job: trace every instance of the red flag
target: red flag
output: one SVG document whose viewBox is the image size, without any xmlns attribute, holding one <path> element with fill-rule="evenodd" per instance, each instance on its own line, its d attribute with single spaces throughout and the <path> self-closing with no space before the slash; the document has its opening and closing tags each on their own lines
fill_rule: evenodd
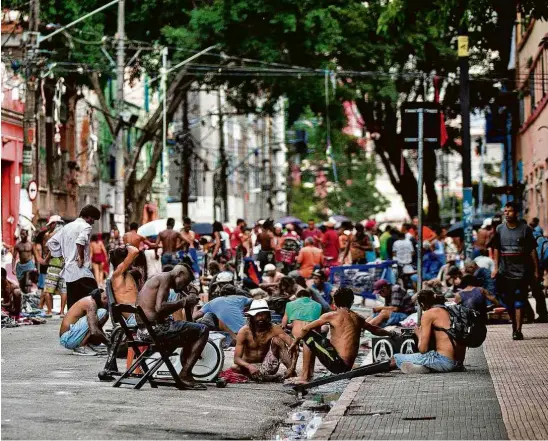
<svg viewBox="0 0 548 441">
<path fill-rule="evenodd" d="M 447 142 L 449 138 L 448 136 L 444 118 L 444 116 L 443 112 L 440 112 L 440 146 L 443 147 Z M 435 102 L 439 104 L 439 84 L 440 78 L 437 76 L 434 77 L 435 98 Z"/>
</svg>

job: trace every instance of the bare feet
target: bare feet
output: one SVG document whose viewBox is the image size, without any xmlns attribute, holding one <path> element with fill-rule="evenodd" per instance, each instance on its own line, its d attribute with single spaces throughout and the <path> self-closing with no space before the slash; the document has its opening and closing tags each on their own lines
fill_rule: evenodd
<svg viewBox="0 0 548 441">
<path fill-rule="evenodd" d="M 296 377 L 297 375 L 295 370 L 287 370 L 283 377 L 284 379 L 284 380 L 292 377 Z"/>
<path fill-rule="evenodd" d="M 207 387 L 204 385 L 196 382 L 192 376 L 181 376 L 181 380 L 183 384 L 186 389 L 195 390 L 207 390 Z"/>
<path fill-rule="evenodd" d="M 305 378 L 300 376 L 298 377 L 289 378 L 285 380 L 284 385 L 290 385 L 307 384 L 309 381 L 310 383 L 311 378 Z"/>
</svg>

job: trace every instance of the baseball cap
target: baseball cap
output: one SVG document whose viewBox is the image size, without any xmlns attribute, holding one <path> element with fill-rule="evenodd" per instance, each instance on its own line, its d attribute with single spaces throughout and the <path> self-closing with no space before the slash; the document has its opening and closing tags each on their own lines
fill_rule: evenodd
<svg viewBox="0 0 548 441">
<path fill-rule="evenodd" d="M 233 273 L 228 271 L 223 271 L 217 275 L 216 282 L 219 283 L 229 283 L 233 281 L 234 277 Z"/>
<path fill-rule="evenodd" d="M 325 276 L 323 272 L 322 272 L 318 269 L 317 269 L 312 272 L 312 277 L 318 277 L 323 279 Z"/>
<path fill-rule="evenodd" d="M 276 270 L 276 266 L 273 264 L 267 264 L 266 266 L 265 264 L 264 270 L 265 272 L 274 271 Z"/>
<path fill-rule="evenodd" d="M 379 279 L 381 280 L 377 280 L 374 284 L 373 289 L 374 294 L 378 294 L 382 288 L 386 287 L 384 286 L 389 286 L 390 284 L 387 280 L 383 279 Z"/>
<path fill-rule="evenodd" d="M 53 223 L 56 222 L 62 222 L 62 220 L 61 216 L 57 215 L 51 215 L 46 225 L 48 226 Z"/>
<path fill-rule="evenodd" d="M 492 226 L 492 218 L 486 218 L 483 222 L 483 223 L 481 228 L 484 229 L 489 226 Z"/>
</svg>

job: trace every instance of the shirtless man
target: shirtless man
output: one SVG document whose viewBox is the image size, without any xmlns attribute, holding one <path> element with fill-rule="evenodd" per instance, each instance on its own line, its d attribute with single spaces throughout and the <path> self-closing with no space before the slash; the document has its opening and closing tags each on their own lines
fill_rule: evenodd
<svg viewBox="0 0 548 441">
<path fill-rule="evenodd" d="M 156 246 L 161 246 L 163 250 L 161 258 L 162 266 L 167 265 L 175 265 L 179 262 L 176 254 L 180 246 L 182 239 L 180 234 L 174 230 L 175 221 L 172 217 L 167 220 L 167 229 L 161 232 L 157 237 Z"/>
<path fill-rule="evenodd" d="M 94 356 L 105 352 L 93 347 L 102 343 L 108 345 L 109 341 L 102 328 L 108 319 L 108 315 L 107 308 L 108 302 L 106 293 L 101 289 L 94 289 L 90 295 L 79 300 L 69 309 L 61 324 L 59 333 L 60 339 L 60 344 L 67 349 L 73 350 L 74 355 Z"/>
<path fill-rule="evenodd" d="M 16 276 L 19 282 L 19 285 L 23 293 L 27 293 L 30 286 L 31 286 L 26 275 L 30 272 L 36 270 L 36 267 L 33 259 L 34 257 L 34 249 L 32 244 L 28 239 L 28 231 L 23 229 L 20 232 L 20 242 L 17 243 L 14 248 L 12 264 L 12 270 Z M 19 261 L 16 265 L 17 256 L 19 256 Z"/>
<path fill-rule="evenodd" d="M 361 316 L 350 310 L 354 300 L 354 292 L 349 288 L 338 288 L 333 297 L 334 303 L 337 309 L 332 312 L 325 313 L 318 319 L 302 327 L 299 332 L 294 334 L 296 338 L 292 346 L 296 348 L 302 339 L 312 352 L 329 371 L 335 374 L 346 372 L 351 370 L 358 353 L 360 341 L 361 330 L 367 330 L 375 335 L 393 337 L 398 335 L 395 331 L 390 331 L 371 325 Z M 324 325 L 330 325 L 331 340 L 314 330 Z M 307 372 L 310 366 L 303 364 L 303 372 Z"/>
<path fill-rule="evenodd" d="M 391 367 L 400 369 L 405 373 L 450 372 L 457 368 L 459 364 L 456 360 L 460 357 L 455 352 L 463 350 L 458 345 L 454 347 L 449 337 L 444 330 L 450 328 L 451 324 L 449 313 L 445 310 L 436 306 L 444 303 L 444 299 L 439 297 L 431 290 L 423 290 L 418 293 L 417 301 L 423 311 L 420 328 L 415 328 L 415 333 L 419 339 L 418 346 L 419 353 L 411 354 L 396 354 L 391 362 Z"/>
<path fill-rule="evenodd" d="M 262 232 L 258 234 L 257 241 L 260 245 L 261 249 L 258 255 L 257 261 L 260 265 L 261 274 L 262 272 L 263 274 L 265 266 L 270 263 L 275 263 L 275 258 L 274 254 L 276 246 L 275 239 L 274 235 L 272 231 L 273 227 L 273 222 L 270 218 L 264 222 L 262 228 Z"/>
<path fill-rule="evenodd" d="M 322 311 L 322 305 L 311 299 L 311 291 L 304 289 L 297 294 L 297 299 L 287 304 L 285 308 L 285 312 L 281 324 L 282 328 L 291 328 L 292 336 L 299 336 L 302 328 L 308 324 L 320 318 Z M 307 366 L 309 369 L 303 369 L 302 374 L 291 383 L 304 383 L 308 382 L 312 379 L 314 372 L 315 356 L 306 345 L 303 349 L 303 366 Z"/>
<path fill-rule="evenodd" d="M 187 389 L 207 389 L 204 385 L 196 383 L 191 373 L 194 366 L 200 357 L 208 340 L 209 332 L 206 326 L 201 324 L 183 321 L 174 321 L 167 319 L 171 314 L 187 306 L 192 307 L 197 304 L 199 300 L 197 296 L 192 294 L 174 302 L 168 302 L 170 290 L 180 291 L 186 288 L 194 278 L 192 271 L 187 265 L 177 265 L 169 272 L 164 272 L 155 276 L 147 281 L 143 288 L 137 295 L 137 305 L 141 307 L 154 328 L 157 336 L 174 349 L 183 348 L 182 355 L 183 365 L 179 376 Z M 142 340 L 148 340 L 148 333 L 137 317 L 139 329 L 137 335 Z"/>
<path fill-rule="evenodd" d="M 150 241 L 143 236 L 137 233 L 138 227 L 138 223 L 132 222 L 130 225 L 130 231 L 129 231 L 123 235 L 123 240 L 124 244 L 129 244 L 139 250 L 141 248 L 141 244 L 145 244 L 150 248 L 156 248 L 156 244 Z"/>
<path fill-rule="evenodd" d="M 248 318 L 248 324 L 241 328 L 237 335 L 233 370 L 240 372 L 258 381 L 274 381 L 278 379 L 277 373 L 281 362 L 286 366 L 287 370 L 284 378 L 294 377 L 298 355 L 297 346 L 290 350 L 293 340 L 283 330 L 280 326 L 271 324 L 271 314 L 266 300 L 253 300 L 247 313 Z"/>
<path fill-rule="evenodd" d="M 137 299 L 138 289 L 136 282 L 130 271 L 131 267 L 140 253 L 136 247 L 128 244 L 124 247 L 119 247 L 111 251 L 110 256 L 110 261 L 113 267 L 113 272 L 110 279 L 113 293 L 116 303 L 134 305 Z M 135 327 L 136 323 L 134 315 L 129 315 L 123 314 L 126 316 L 128 325 Z"/>
<path fill-rule="evenodd" d="M 194 242 L 195 240 L 195 233 L 191 229 L 192 222 L 190 218 L 186 217 L 183 220 L 183 231 L 180 233 L 182 241 L 182 247 L 184 251 L 195 248 Z"/>
<path fill-rule="evenodd" d="M 130 224 L 130 231 L 124 234 L 123 241 L 125 244 L 129 244 L 139 250 L 141 250 L 142 243 L 148 247 L 148 248 L 153 249 L 156 260 L 160 258 L 157 253 L 157 247 L 156 243 L 150 241 L 143 236 L 137 233 L 138 225 L 135 221 Z M 148 277 L 148 269 L 147 260 L 144 252 L 137 255 L 134 261 L 132 262 L 135 269 L 141 273 L 141 282 L 137 288 L 141 288 Z"/>
<path fill-rule="evenodd" d="M 476 240 L 474 244 L 474 257 L 481 255 L 481 252 L 487 249 L 487 246 L 492 237 L 493 237 L 494 233 L 492 226 L 492 218 L 488 218 L 484 220 L 482 227 L 478 231 Z"/>
<path fill-rule="evenodd" d="M 2 299 L 1 304 L 2 308 L 6 309 L 11 317 L 19 318 L 21 310 L 21 292 L 15 283 L 10 282 L 7 278 L 7 272 L 5 268 L 1 268 L 1 295 Z"/>
</svg>

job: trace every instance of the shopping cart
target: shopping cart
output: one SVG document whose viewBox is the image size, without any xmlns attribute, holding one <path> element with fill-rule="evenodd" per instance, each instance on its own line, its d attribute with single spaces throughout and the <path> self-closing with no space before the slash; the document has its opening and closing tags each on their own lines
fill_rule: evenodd
<svg viewBox="0 0 548 441">
<path fill-rule="evenodd" d="M 376 295 L 373 292 L 373 287 L 375 282 L 380 279 L 385 279 L 394 284 L 397 279 L 397 261 L 388 260 L 376 263 L 361 265 L 337 266 L 330 268 L 329 282 L 333 285 L 344 287 L 350 287 L 356 295 L 369 299 L 376 299 Z"/>
</svg>

